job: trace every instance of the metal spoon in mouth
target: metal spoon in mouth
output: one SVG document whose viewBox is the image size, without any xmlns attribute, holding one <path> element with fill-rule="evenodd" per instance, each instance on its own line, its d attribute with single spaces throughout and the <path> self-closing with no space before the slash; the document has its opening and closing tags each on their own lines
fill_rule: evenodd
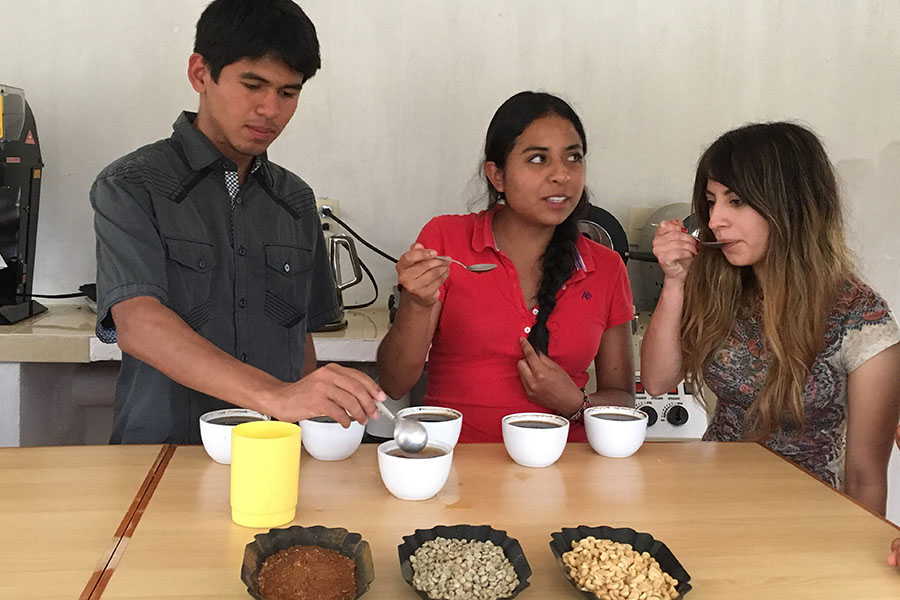
<svg viewBox="0 0 900 600">
<path fill-rule="evenodd" d="M 418 422 L 404 418 L 397 418 L 381 401 L 376 401 L 376 405 L 382 414 L 391 419 L 394 423 L 393 436 L 401 450 L 411 453 L 417 453 L 421 451 L 426 447 L 428 439 L 427 432 L 422 424 Z"/>
<path fill-rule="evenodd" d="M 459 261 L 448 256 L 442 256 L 440 255 L 435 258 L 449 261 L 455 263 L 472 272 L 480 273 L 490 271 L 498 267 L 497 265 L 492 263 L 480 263 L 471 265 L 467 265 Z"/>
<path fill-rule="evenodd" d="M 721 248 L 733 242 L 729 240 L 717 241 L 706 241 L 702 240 L 696 235 L 692 235 L 699 243 L 702 246 L 712 248 Z"/>
<path fill-rule="evenodd" d="M 689 231 L 689 235 L 695 239 L 702 246 L 712 248 L 721 248 L 730 243 L 734 240 L 723 240 L 709 241 L 701 240 L 699 236 L 699 230 L 695 229 Z M 661 223 L 651 223 L 650 226 L 658 227 Z"/>
</svg>

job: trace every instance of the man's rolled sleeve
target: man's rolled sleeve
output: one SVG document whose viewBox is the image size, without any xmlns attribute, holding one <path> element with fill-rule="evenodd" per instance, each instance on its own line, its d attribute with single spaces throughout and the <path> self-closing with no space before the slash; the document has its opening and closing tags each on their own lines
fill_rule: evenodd
<svg viewBox="0 0 900 600">
<path fill-rule="evenodd" d="M 94 222 L 97 246 L 97 337 L 108 344 L 116 341 L 115 324 L 110 313 L 112 306 L 119 302 L 135 297 L 147 296 L 156 298 L 164 304 L 168 299 L 168 285 L 165 250 L 156 224 L 152 205 L 146 193 L 114 176 L 100 175 L 92 187 L 90 196 L 95 215 Z"/>
</svg>

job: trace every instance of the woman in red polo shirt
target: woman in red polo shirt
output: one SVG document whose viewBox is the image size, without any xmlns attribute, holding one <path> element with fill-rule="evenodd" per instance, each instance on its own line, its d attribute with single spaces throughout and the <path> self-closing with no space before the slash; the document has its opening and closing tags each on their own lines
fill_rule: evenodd
<svg viewBox="0 0 900 600">
<path fill-rule="evenodd" d="M 508 99 L 496 112 L 487 131 L 483 166 L 489 198 L 488 210 L 473 214 L 434 217 L 422 230 L 416 243 L 401 257 L 396 267 L 401 291 L 396 321 L 378 349 L 379 384 L 391 396 L 400 397 L 416 383 L 428 358 L 428 386 L 424 403 L 455 408 L 464 414 L 461 442 L 502 442 L 501 418 L 515 412 L 551 412 L 571 418 L 570 440 L 586 440 L 580 415 L 588 405 L 634 405 L 634 384 L 631 330 L 633 307 L 625 266 L 618 254 L 580 235 L 576 226 L 589 204 L 585 186 L 586 137 L 580 120 L 567 102 L 546 93 L 522 92 Z M 437 256 L 450 256 L 466 264 L 493 263 L 499 267 L 486 273 L 472 273 Z M 597 390 L 585 393 L 590 362 L 596 365 Z"/>
</svg>

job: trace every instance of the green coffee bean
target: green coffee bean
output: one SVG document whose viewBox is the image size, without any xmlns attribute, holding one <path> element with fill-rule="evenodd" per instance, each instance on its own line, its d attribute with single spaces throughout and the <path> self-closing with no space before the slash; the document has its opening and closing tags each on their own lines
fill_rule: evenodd
<svg viewBox="0 0 900 600">
<path fill-rule="evenodd" d="M 417 589 L 424 591 L 434 600 L 498 600 L 508 597 L 519 584 L 514 568 L 506 558 L 502 549 L 489 541 L 485 542 L 444 538 L 440 537 L 426 542 L 409 558 L 414 571 L 413 584 Z"/>
</svg>

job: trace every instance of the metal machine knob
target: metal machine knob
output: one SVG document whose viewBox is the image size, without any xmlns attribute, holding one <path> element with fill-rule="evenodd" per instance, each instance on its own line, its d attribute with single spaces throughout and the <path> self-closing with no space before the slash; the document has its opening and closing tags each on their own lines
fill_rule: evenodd
<svg viewBox="0 0 900 600">
<path fill-rule="evenodd" d="M 645 413 L 648 417 L 648 421 L 647 425 L 648 427 L 653 425 L 657 422 L 658 418 L 658 414 L 656 410 L 652 406 L 648 405 L 643 406 L 639 407 L 638 411 L 639 410 Z"/>
<path fill-rule="evenodd" d="M 667 422 L 674 426 L 680 426 L 685 424 L 689 418 L 689 414 L 686 408 L 680 405 L 674 405 L 667 410 L 665 416 Z"/>
</svg>

